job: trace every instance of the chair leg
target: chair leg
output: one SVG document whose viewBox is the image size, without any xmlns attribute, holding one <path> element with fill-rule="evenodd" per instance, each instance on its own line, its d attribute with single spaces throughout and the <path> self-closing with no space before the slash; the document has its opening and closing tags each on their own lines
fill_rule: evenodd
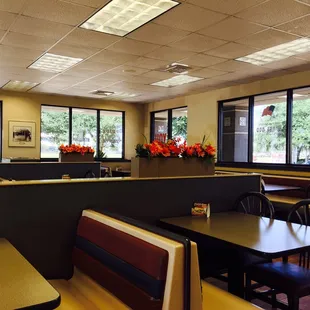
<svg viewBox="0 0 310 310">
<path fill-rule="evenodd" d="M 250 301 L 252 300 L 252 295 L 251 280 L 250 276 L 247 273 L 246 276 L 245 291 L 245 300 Z"/>
<path fill-rule="evenodd" d="M 271 304 L 273 309 L 277 309 L 277 294 L 276 290 L 272 289 L 271 296 Z"/>
<path fill-rule="evenodd" d="M 288 296 L 288 309 L 291 310 L 299 310 L 299 297 L 297 296 Z"/>
</svg>

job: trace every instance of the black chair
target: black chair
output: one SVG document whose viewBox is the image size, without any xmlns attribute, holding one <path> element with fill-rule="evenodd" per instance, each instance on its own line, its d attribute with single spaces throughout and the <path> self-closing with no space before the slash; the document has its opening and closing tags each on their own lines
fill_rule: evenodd
<svg viewBox="0 0 310 310">
<path fill-rule="evenodd" d="M 309 258 L 309 252 L 300 254 L 299 266 L 295 264 L 289 263 L 287 257 L 283 258 L 283 262 L 272 262 L 249 266 L 246 271 L 246 299 L 249 301 L 254 298 L 258 298 L 270 303 L 274 307 L 282 309 L 299 310 L 299 299 L 310 294 L 310 281 Z M 301 224 L 308 224 L 310 219 L 309 212 L 310 199 L 305 199 L 294 205 L 291 209 L 288 216 L 288 221 L 293 219 Z M 271 299 L 268 295 L 257 294 L 252 288 L 251 281 L 257 282 L 272 289 Z M 283 293 L 287 295 L 288 299 L 288 305 L 285 305 L 276 299 L 276 294 Z"/>
</svg>

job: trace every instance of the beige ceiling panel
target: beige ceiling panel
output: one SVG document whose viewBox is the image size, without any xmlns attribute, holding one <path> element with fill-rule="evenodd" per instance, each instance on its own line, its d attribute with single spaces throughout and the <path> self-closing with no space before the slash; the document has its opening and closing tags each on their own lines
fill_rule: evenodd
<svg viewBox="0 0 310 310">
<path fill-rule="evenodd" d="M 191 73 L 191 75 L 199 77 L 208 78 L 209 78 L 226 74 L 227 72 L 216 70 L 215 70 L 208 68 L 203 68 L 205 69 L 196 70 Z"/>
<path fill-rule="evenodd" d="M 270 29 L 246 37 L 242 39 L 237 41 L 237 43 L 238 43 L 254 47 L 255 48 L 263 49 L 271 47 L 295 40 L 299 38 L 297 36 L 282 32 L 277 30 Z"/>
<path fill-rule="evenodd" d="M 252 81 L 260 79 L 263 79 L 263 77 L 259 77 L 257 73 L 246 72 L 242 72 L 238 71 L 239 72 L 234 72 L 228 73 L 224 75 L 218 76 L 211 79 L 214 81 L 230 81 L 235 82 L 241 80 L 247 79 L 247 81 Z"/>
<path fill-rule="evenodd" d="M 306 52 L 308 53 L 304 53 L 296 55 L 295 58 L 297 58 L 305 60 L 310 61 L 310 52 Z"/>
<path fill-rule="evenodd" d="M 160 45 L 157 45 L 145 42 L 135 40 L 131 39 L 124 38 L 110 46 L 110 47 L 107 49 L 112 51 L 142 56 L 146 54 L 151 52 L 160 47 Z"/>
<path fill-rule="evenodd" d="M 226 61 L 226 59 L 221 58 L 207 55 L 201 54 L 197 54 L 182 60 L 182 62 L 186 64 L 191 66 L 206 67 L 220 63 Z"/>
<path fill-rule="evenodd" d="M 58 40 L 69 32 L 73 29 L 73 27 L 66 25 L 40 19 L 23 16 L 20 16 L 12 26 L 11 31 L 29 35 L 37 36 L 42 37 L 46 37 Z"/>
<path fill-rule="evenodd" d="M 291 20 L 305 15 L 310 13 L 310 6 L 305 5 L 291 0 L 271 0 L 273 1 L 268 1 L 257 6 L 248 9 L 236 15 L 239 17 L 253 22 L 261 24 L 270 26 L 274 26 Z"/>
<path fill-rule="evenodd" d="M 96 72 L 97 74 L 105 72 L 115 67 L 115 65 L 107 64 L 98 62 L 94 62 L 89 60 L 88 60 L 81 62 L 82 63 L 76 65 L 72 70 L 76 69 L 77 70 L 84 70 Z"/>
<path fill-rule="evenodd" d="M 301 3 L 310 5 L 310 0 L 294 0 Z"/>
<path fill-rule="evenodd" d="M 220 58 L 234 59 L 243 56 L 248 55 L 257 51 L 257 49 L 244 45 L 232 42 L 226 44 L 212 50 L 206 52 L 206 54 L 213 56 L 222 57 Z"/>
<path fill-rule="evenodd" d="M 261 67 L 257 66 L 248 63 L 232 60 L 228 60 L 230 61 L 223 62 L 212 66 L 211 69 L 226 71 L 231 72 L 243 70 L 247 72 L 250 70 L 257 72 L 258 71 L 264 71 Z"/>
<path fill-rule="evenodd" d="M 156 82 L 160 80 L 158 78 L 154 78 L 148 77 L 141 75 L 142 76 L 138 75 L 140 76 L 134 76 L 131 81 L 131 83 L 135 83 L 139 84 L 148 85 Z"/>
<path fill-rule="evenodd" d="M 121 89 L 128 90 L 133 89 L 141 91 L 150 92 L 159 92 L 163 93 L 165 88 L 157 86 L 149 85 L 136 84 L 129 81 L 125 81 L 116 84 L 112 86 L 114 89 Z"/>
<path fill-rule="evenodd" d="M 209 27 L 203 29 L 198 32 L 201 34 L 229 41 L 234 41 L 241 38 L 254 33 L 261 31 L 266 30 L 267 27 L 255 24 L 232 16 L 216 24 Z"/>
<path fill-rule="evenodd" d="M 160 68 L 165 67 L 170 64 L 170 61 L 166 61 L 155 59 L 144 57 L 139 57 L 137 60 L 130 62 L 127 63 L 127 65 L 136 67 L 141 68 L 152 70 Z"/>
<path fill-rule="evenodd" d="M 89 80 L 85 81 L 84 81 L 80 83 L 75 86 L 77 88 L 85 89 L 86 90 L 90 90 L 101 89 L 104 87 L 110 86 L 111 85 L 115 83 L 115 81 L 110 81 L 101 79 L 100 81 L 96 81 L 92 79 Z"/>
<path fill-rule="evenodd" d="M 49 49 L 49 53 L 65 56 L 70 57 L 80 58 L 84 59 L 89 57 L 100 51 L 100 49 L 95 48 L 91 47 L 87 47 L 83 46 L 79 47 L 65 44 L 61 43 L 58 43 L 57 45 L 50 50 Z"/>
<path fill-rule="evenodd" d="M 0 10 L 3 11 L 15 13 L 19 13 L 22 9 L 26 1 L 27 0 L 0 0 Z"/>
<path fill-rule="evenodd" d="M 42 71 L 31 69 L 16 67 L 2 67 L 0 71 L 0 75 L 2 74 L 6 75 L 7 74 L 15 74 L 24 77 L 25 80 L 31 82 L 42 82 L 47 80 L 53 77 L 55 75 L 54 74 Z"/>
<path fill-rule="evenodd" d="M 121 53 L 114 52 L 107 50 L 105 50 L 96 55 L 91 58 L 91 61 L 96 62 L 101 62 L 114 65 L 119 65 L 123 64 L 127 62 L 131 62 L 136 60 L 137 58 L 138 60 L 138 56 Z"/>
<path fill-rule="evenodd" d="M 34 92 L 34 93 L 36 92 L 51 93 L 55 91 L 60 90 L 63 88 L 61 85 L 53 85 L 41 84 L 30 90 L 30 92 Z"/>
<path fill-rule="evenodd" d="M 303 36 L 309 36 L 310 34 L 310 15 L 303 17 L 281 25 L 277 26 L 276 28 L 286 32 Z"/>
<path fill-rule="evenodd" d="M 187 0 L 188 3 L 191 3 L 195 5 L 203 7 L 210 10 L 232 15 L 243 10 L 266 1 L 267 0 L 216 0 L 212 1 L 204 0 Z"/>
<path fill-rule="evenodd" d="M 65 0 L 68 2 L 72 3 L 86 6 L 96 8 L 100 8 L 107 4 L 111 0 Z"/>
<path fill-rule="evenodd" d="M 65 72 L 68 74 L 74 76 L 80 77 L 84 77 L 85 79 L 94 77 L 95 76 L 101 73 L 97 72 L 95 72 L 91 70 L 83 69 L 81 69 L 74 67 L 73 68 Z"/>
<path fill-rule="evenodd" d="M 153 23 L 148 23 L 128 35 L 127 37 L 138 40 L 161 45 L 165 45 L 179 40 L 190 33 L 187 31 L 176 29 Z"/>
<path fill-rule="evenodd" d="M 24 68 L 28 67 L 33 61 L 28 59 L 20 58 L 18 58 L 14 56 L 3 56 L 1 57 L 0 58 L 0 67 L 19 67 Z M 2 68 L 0 70 L 1 72 Z"/>
<path fill-rule="evenodd" d="M 11 80 L 9 79 L 8 79 L 0 77 L 0 88 L 5 85 Z"/>
<path fill-rule="evenodd" d="M 289 71 L 296 72 L 300 72 L 309 71 L 310 69 L 310 64 L 308 63 L 306 64 L 293 67 L 295 68 L 290 68 Z"/>
<path fill-rule="evenodd" d="M 1 41 L 6 32 L 7 31 L 1 30 L 0 31 L 0 41 Z"/>
<path fill-rule="evenodd" d="M 147 57 L 157 59 L 170 61 L 175 62 L 181 60 L 181 59 L 189 57 L 195 54 L 195 53 L 189 51 L 185 51 L 174 48 L 164 46 L 146 55 Z"/>
<path fill-rule="evenodd" d="M 145 69 L 124 65 L 115 68 L 109 71 L 109 73 L 113 74 L 117 74 L 121 75 L 130 76 L 140 75 L 149 71 L 148 69 Z"/>
<path fill-rule="evenodd" d="M 120 40 L 120 37 L 115 36 L 103 33 L 85 29 L 79 28 L 77 28 L 62 40 L 62 44 L 63 43 L 71 45 L 83 46 L 92 47 L 103 49 Z"/>
<path fill-rule="evenodd" d="M 226 41 L 221 40 L 213 38 L 198 34 L 193 33 L 176 42 L 169 44 L 169 46 L 182 50 L 185 50 L 195 52 L 201 52 L 209 50 L 217 47 L 222 45 L 226 43 Z"/>
<path fill-rule="evenodd" d="M 27 59 L 33 61 L 37 59 L 42 53 L 40 51 L 32 50 L 24 48 L 14 47 L 2 45 L 0 45 L 0 58 L 6 57 L 10 57 L 14 56 L 14 58 Z"/>
<path fill-rule="evenodd" d="M 105 81 L 111 81 L 117 83 L 115 82 L 126 81 L 130 81 L 132 78 L 132 76 L 129 76 L 117 74 L 113 74 L 109 72 L 107 72 L 102 74 L 99 76 L 95 77 L 90 81 L 99 82 L 102 80 Z"/>
<path fill-rule="evenodd" d="M 5 30 L 9 29 L 9 28 L 17 16 L 17 15 L 12 13 L 0 11 L 0 29 Z"/>
<path fill-rule="evenodd" d="M 17 33 L 13 32 L 9 32 L 5 37 L 3 41 L 2 40 L 2 44 L 9 46 L 18 47 L 28 48 L 34 50 L 43 51 L 41 52 L 48 50 L 53 44 L 57 43 L 55 39 L 34 36 Z"/>
<path fill-rule="evenodd" d="M 146 73 L 145 73 L 141 76 L 143 76 L 151 78 L 158 79 L 158 81 L 171 78 L 176 75 L 166 72 L 155 71 L 151 71 Z"/>
<path fill-rule="evenodd" d="M 95 11 L 95 9 L 66 2 L 57 0 L 28 0 L 26 8 L 23 12 L 23 15 L 42 19 L 74 26 L 78 25 L 92 15 Z"/>
<path fill-rule="evenodd" d="M 292 74 L 292 72 L 287 70 L 274 70 L 270 69 L 270 71 L 268 71 L 262 75 L 266 78 L 272 78 L 280 76 L 283 76 L 288 74 Z"/>
<path fill-rule="evenodd" d="M 277 61 L 264 65 L 264 67 L 274 69 L 284 69 L 294 71 L 294 67 L 297 67 L 302 65 L 309 64 L 309 63 L 307 60 L 294 58 L 295 57 L 290 57 L 279 61 Z"/>
<path fill-rule="evenodd" d="M 184 3 L 172 9 L 166 13 L 160 16 L 154 20 L 155 23 L 192 32 L 194 32 L 220 21 L 228 16 L 221 13 L 211 11 L 189 4 Z"/>
<path fill-rule="evenodd" d="M 86 79 L 83 77 L 75 76 L 69 75 L 71 74 L 63 73 L 65 74 L 60 74 L 48 81 L 47 83 L 54 84 L 63 84 L 61 83 L 68 84 L 72 84 L 72 85 L 83 81 Z"/>
</svg>

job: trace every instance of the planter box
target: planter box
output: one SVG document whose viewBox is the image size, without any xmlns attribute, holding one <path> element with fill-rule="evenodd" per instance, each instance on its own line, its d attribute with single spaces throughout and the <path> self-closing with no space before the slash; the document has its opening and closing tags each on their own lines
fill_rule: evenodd
<svg viewBox="0 0 310 310">
<path fill-rule="evenodd" d="M 144 158 L 132 158 L 131 163 L 131 177 L 139 178 L 150 177 L 162 177 L 185 176 L 196 176 L 213 175 L 215 171 L 215 167 L 214 163 L 209 163 L 204 160 L 196 158 L 189 158 L 185 159 L 181 158 L 154 158 L 150 159 Z"/>
<path fill-rule="evenodd" d="M 94 161 L 94 154 L 92 153 L 87 153 L 83 155 L 82 155 L 79 153 L 69 153 L 65 154 L 61 153 L 59 155 L 59 162 L 90 162 Z"/>
</svg>

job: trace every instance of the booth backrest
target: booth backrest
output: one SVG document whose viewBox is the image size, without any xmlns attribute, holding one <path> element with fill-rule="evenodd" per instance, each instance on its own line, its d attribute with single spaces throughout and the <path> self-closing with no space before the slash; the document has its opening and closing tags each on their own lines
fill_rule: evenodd
<svg viewBox="0 0 310 310">
<path fill-rule="evenodd" d="M 185 258 L 183 245 L 177 242 L 97 212 L 86 209 L 83 213 L 78 225 L 76 244 L 73 254 L 73 261 L 76 267 L 92 278 L 131 308 L 136 310 L 155 309 L 178 310 L 184 309 L 184 266 Z M 191 299 L 191 310 L 201 310 L 202 306 L 198 261 L 196 244 L 192 244 L 193 249 L 191 257 Z"/>
</svg>

